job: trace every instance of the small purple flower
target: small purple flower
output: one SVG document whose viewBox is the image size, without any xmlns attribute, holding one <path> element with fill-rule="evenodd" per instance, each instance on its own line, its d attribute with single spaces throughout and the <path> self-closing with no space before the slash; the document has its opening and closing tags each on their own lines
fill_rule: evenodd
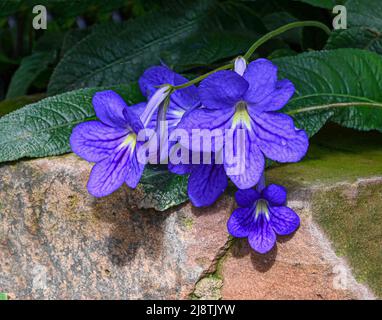
<svg viewBox="0 0 382 320">
<path fill-rule="evenodd" d="M 137 141 L 136 137 L 138 132 L 144 127 L 139 117 L 145 107 L 145 103 L 141 103 L 130 107 L 128 107 L 120 96 L 112 90 L 107 91 L 97 92 L 94 96 L 92 101 L 96 115 L 100 121 L 91 121 L 82 123 L 74 128 L 70 140 L 72 151 L 87 161 L 96 163 L 91 172 L 87 186 L 89 193 L 96 197 L 102 197 L 110 194 L 116 190 L 125 182 L 131 189 L 136 187 L 140 179 L 144 169 L 144 164 L 138 163 L 137 150 L 141 143 Z"/>
<path fill-rule="evenodd" d="M 291 209 L 285 205 L 287 192 L 285 188 L 279 185 L 271 184 L 259 191 L 252 189 L 238 190 L 235 195 L 236 201 L 239 206 L 232 214 L 227 223 L 227 227 L 229 232 L 232 236 L 242 238 L 247 237 L 250 245 L 254 250 L 262 254 L 271 250 L 275 244 L 276 240 L 276 234 L 281 236 L 291 234 L 299 227 L 300 221 L 299 216 Z"/>
<path fill-rule="evenodd" d="M 243 130 L 245 135 L 241 144 L 233 143 L 230 152 L 224 152 L 224 167 L 228 176 L 241 190 L 253 187 L 259 180 L 264 170 L 265 161 L 264 156 L 279 162 L 298 162 L 305 154 L 308 147 L 308 137 L 304 131 L 295 128 L 292 118 L 284 114 L 275 112 L 283 107 L 294 94 L 294 85 L 287 79 L 277 80 L 277 67 L 267 59 L 259 59 L 246 66 L 245 61 L 239 59 L 234 62 L 236 71 L 219 71 L 209 76 L 202 81 L 198 89 L 202 107 L 187 113 L 180 122 L 179 127 L 191 133 L 193 129 L 220 129 L 224 132 L 226 128 L 233 130 L 233 142 L 237 141 L 236 134 L 239 138 L 238 128 Z M 244 155 L 238 165 L 245 170 L 233 174 L 230 170 L 236 162 L 232 157 L 239 153 Z M 200 150 L 206 152 L 209 150 Z"/>
</svg>

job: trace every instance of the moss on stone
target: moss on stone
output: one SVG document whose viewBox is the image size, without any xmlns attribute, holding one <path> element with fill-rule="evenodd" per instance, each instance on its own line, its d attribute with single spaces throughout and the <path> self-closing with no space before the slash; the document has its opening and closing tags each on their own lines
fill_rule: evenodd
<svg viewBox="0 0 382 320">
<path fill-rule="evenodd" d="M 361 282 L 366 282 L 378 296 L 382 297 L 382 186 L 381 182 L 374 184 L 365 184 L 354 188 L 354 190 L 349 191 L 349 188 L 339 186 L 326 191 L 317 192 L 314 197 L 312 204 L 312 209 L 315 219 L 321 226 L 332 241 L 337 254 L 341 256 L 345 256 L 351 266 L 356 277 Z"/>
<path fill-rule="evenodd" d="M 333 183 L 347 181 L 354 181 L 361 177 L 364 178 L 382 175 L 382 134 L 374 132 L 365 133 L 336 127 L 328 127 L 312 139 L 309 151 L 304 160 L 298 163 L 282 165 L 277 165 L 267 170 L 267 177 L 276 183 L 282 184 L 289 188 L 295 189 L 306 186 L 315 185 L 319 183 Z"/>
<path fill-rule="evenodd" d="M 223 280 L 220 278 L 216 276 L 212 274 L 202 279 L 195 285 L 195 291 L 191 294 L 190 298 L 193 300 L 197 300 L 201 299 L 206 300 L 219 300 L 222 298 L 221 294 L 221 290 L 220 290 L 223 285 Z"/>
<path fill-rule="evenodd" d="M 229 251 L 235 239 L 231 236 L 228 236 L 228 240 L 226 246 L 222 255 L 218 258 L 213 272 L 208 274 L 199 280 L 196 284 L 194 290 L 189 297 L 192 300 L 218 300 L 222 299 L 221 290 L 223 286 L 224 282 L 222 271 L 223 265 Z"/>
<path fill-rule="evenodd" d="M 311 140 L 311 146 L 305 159 L 299 163 L 275 166 L 267 170 L 267 178 L 273 182 L 285 185 L 290 191 L 313 187 L 317 191 L 312 194 L 311 206 L 314 219 L 322 228 L 332 242 L 337 254 L 346 258 L 353 270 L 354 274 L 359 281 L 368 284 L 378 296 L 382 297 L 382 154 L 382 134 L 375 132 L 359 132 L 334 126 L 329 126 L 319 134 Z M 362 179 L 375 178 L 376 182 L 369 181 L 362 184 Z"/>
<path fill-rule="evenodd" d="M 192 229 L 192 228 L 194 224 L 194 223 L 193 219 L 189 217 L 185 217 L 182 222 L 183 222 L 184 227 L 188 230 Z"/>
</svg>

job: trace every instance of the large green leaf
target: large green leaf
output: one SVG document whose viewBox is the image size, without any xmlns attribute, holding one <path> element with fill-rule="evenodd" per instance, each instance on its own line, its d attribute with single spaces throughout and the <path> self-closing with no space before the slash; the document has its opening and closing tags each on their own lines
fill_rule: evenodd
<svg viewBox="0 0 382 320">
<path fill-rule="evenodd" d="M 51 97 L 42 100 L 34 104 L 28 105 L 12 113 L 0 118 L 0 162 L 16 160 L 25 157 L 41 157 L 62 154 L 70 151 L 69 138 L 72 129 L 76 124 L 96 118 L 91 101 L 95 92 L 102 90 L 101 88 L 90 88 L 88 89 L 82 89 Z M 135 103 L 142 100 L 140 92 L 136 84 L 118 88 L 112 88 L 122 95 L 129 104 Z"/>
<path fill-rule="evenodd" d="M 376 129 L 382 132 L 382 77 L 382 57 L 374 53 L 356 49 L 337 49 L 339 50 L 305 53 L 295 56 L 277 59 L 273 60 L 279 67 L 281 76 L 290 79 L 296 87 L 296 94 L 291 100 L 283 111 L 292 115 L 296 120 L 299 126 L 303 128 L 311 135 L 315 133 L 329 120 L 350 128 L 361 130 L 369 130 Z"/>
<path fill-rule="evenodd" d="M 178 50 L 169 52 L 163 55 L 163 61 L 170 67 L 177 71 L 181 72 L 199 66 L 206 66 L 217 61 L 242 54 L 246 51 L 253 41 L 253 39 L 245 35 L 241 35 L 228 33 L 212 33 L 201 37 L 201 36 L 192 37 L 183 43 L 179 45 Z"/>
<path fill-rule="evenodd" d="M 16 98 L 9 99 L 1 101 L 0 102 L 0 117 L 4 116 L 4 115 L 14 111 L 23 107 L 28 104 L 30 104 L 40 100 L 44 98 L 46 94 L 35 94 L 33 95 L 16 97 Z"/>
<path fill-rule="evenodd" d="M 382 54 L 382 33 L 376 31 L 365 27 L 357 27 L 343 30 L 337 30 L 333 32 L 329 38 L 327 43 L 324 49 L 350 48 L 358 48 L 375 52 Z"/>
<path fill-rule="evenodd" d="M 382 8 L 382 1 L 378 0 L 367 0 L 369 1 L 361 0 L 349 0 L 344 4 L 347 9 L 347 19 L 348 27 L 355 27 L 362 26 L 371 28 L 375 28 L 377 30 L 382 30 L 382 14 L 381 16 Z"/>
<path fill-rule="evenodd" d="M 8 89 L 7 95 L 7 99 L 14 98 L 26 94 L 28 89 L 35 79 L 45 71 L 51 63 L 53 63 L 56 57 L 56 53 L 54 50 L 47 52 L 36 52 L 27 57 L 23 58 L 19 67 L 13 76 Z"/>
<path fill-rule="evenodd" d="M 306 3 L 316 7 L 318 7 L 326 9 L 332 9 L 335 5 L 340 4 L 344 1 L 338 0 L 295 0 L 293 1 L 298 1 Z"/>
<path fill-rule="evenodd" d="M 66 54 L 57 67 L 52 76 L 48 90 L 49 95 L 83 87 L 102 86 L 108 86 L 137 80 L 140 74 L 149 66 L 160 62 L 160 55 L 162 51 L 184 40 L 198 29 L 202 19 L 211 1 L 197 1 L 189 2 L 178 1 L 162 11 L 146 15 L 123 24 L 109 26 L 91 34 L 80 42 Z"/>
</svg>

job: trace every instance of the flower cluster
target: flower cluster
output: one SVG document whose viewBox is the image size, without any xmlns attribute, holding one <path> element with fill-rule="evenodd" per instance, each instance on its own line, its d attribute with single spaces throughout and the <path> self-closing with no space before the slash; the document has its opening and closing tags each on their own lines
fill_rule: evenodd
<svg viewBox="0 0 382 320">
<path fill-rule="evenodd" d="M 299 226 L 299 217 L 285 205 L 287 193 L 283 187 L 271 184 L 265 188 L 263 180 L 266 158 L 279 162 L 297 162 L 304 156 L 308 147 L 308 138 L 305 132 L 295 127 L 292 119 L 285 114 L 278 112 L 294 94 L 294 85 L 288 79 L 278 80 L 276 66 L 267 59 L 259 59 L 249 63 L 240 57 L 235 60 L 233 69 L 214 72 L 203 80 L 197 87 L 165 66 L 152 67 L 145 71 L 139 80 L 140 89 L 148 101 L 129 107 L 118 94 L 110 90 L 96 93 L 93 99 L 94 110 L 99 120 L 83 123 L 74 128 L 70 141 L 72 149 L 76 154 L 88 161 L 96 163 L 91 172 L 88 184 L 89 193 L 97 197 L 107 196 L 125 183 L 132 188 L 136 188 L 146 163 L 168 163 L 168 170 L 176 174 L 189 174 L 188 192 L 191 202 L 196 206 L 208 206 L 214 203 L 227 187 L 229 179 L 237 187 L 236 200 L 239 206 L 228 221 L 228 231 L 235 237 L 248 237 L 251 247 L 262 254 L 269 251 L 275 243 L 276 236 L 292 233 Z M 168 148 L 162 148 L 165 143 Z"/>
</svg>

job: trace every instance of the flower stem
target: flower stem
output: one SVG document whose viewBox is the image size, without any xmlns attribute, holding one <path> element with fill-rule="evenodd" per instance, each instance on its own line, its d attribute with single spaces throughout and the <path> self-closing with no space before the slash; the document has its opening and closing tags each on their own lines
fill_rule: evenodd
<svg viewBox="0 0 382 320">
<path fill-rule="evenodd" d="M 224 65 L 209 72 L 194 79 L 181 85 L 174 86 L 172 87 L 174 91 L 175 90 L 182 89 L 195 84 L 201 81 L 206 78 L 210 75 L 216 72 L 221 70 L 225 70 L 229 69 L 233 67 L 233 63 L 229 63 L 231 64 Z"/>
<path fill-rule="evenodd" d="M 320 28 L 326 32 L 327 34 L 331 33 L 330 29 L 324 24 L 320 22 L 316 21 L 299 21 L 297 22 L 293 22 L 285 25 L 266 34 L 255 42 L 249 49 L 245 55 L 243 57 L 248 61 L 257 48 L 272 38 L 281 34 L 291 29 L 301 27 L 316 27 Z"/>
<path fill-rule="evenodd" d="M 299 21 L 297 22 L 290 23 L 268 33 L 255 42 L 249 49 L 243 57 L 247 61 L 248 61 L 257 48 L 267 41 L 274 37 L 279 35 L 291 29 L 301 27 L 316 27 L 320 28 L 326 32 L 327 34 L 331 33 L 330 29 L 324 24 L 320 22 L 316 21 Z M 173 90 L 177 90 L 185 88 L 198 83 L 212 74 L 216 72 L 221 70 L 225 70 L 233 68 L 234 63 L 229 63 L 196 78 L 181 85 L 173 86 L 172 87 Z"/>
</svg>

